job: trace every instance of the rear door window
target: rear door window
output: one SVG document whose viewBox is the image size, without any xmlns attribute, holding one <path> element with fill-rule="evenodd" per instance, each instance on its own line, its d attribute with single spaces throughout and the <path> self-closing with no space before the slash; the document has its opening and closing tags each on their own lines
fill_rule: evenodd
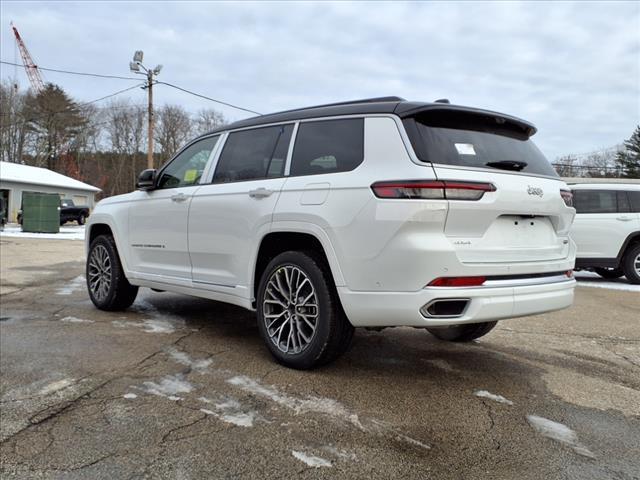
<svg viewBox="0 0 640 480">
<path fill-rule="evenodd" d="M 618 213 L 618 201 L 616 191 L 604 190 L 574 190 L 573 202 L 577 213 L 585 213 L 589 214 L 596 213 Z"/>
<path fill-rule="evenodd" d="M 293 124 L 287 124 L 240 131 L 230 133 L 222 152 L 214 174 L 213 183 L 223 183 L 281 177 L 284 173 L 284 167 L 293 128 Z"/>
<path fill-rule="evenodd" d="M 640 191 L 628 191 L 627 193 L 629 198 L 630 204 L 630 211 L 636 213 L 640 213 Z"/>
<path fill-rule="evenodd" d="M 361 164 L 364 158 L 364 119 L 360 118 L 317 121 L 300 123 L 296 137 L 290 172 L 290 176 L 312 175 L 351 171 Z"/>
<path fill-rule="evenodd" d="M 528 137 L 528 133 L 516 124 L 491 116 L 464 112 L 427 111 L 413 118 L 405 119 L 405 125 L 416 154 L 421 161 L 455 166 L 493 168 L 488 163 L 517 161 L 526 164 L 521 172 L 557 177 L 557 174 L 546 158 Z"/>
</svg>

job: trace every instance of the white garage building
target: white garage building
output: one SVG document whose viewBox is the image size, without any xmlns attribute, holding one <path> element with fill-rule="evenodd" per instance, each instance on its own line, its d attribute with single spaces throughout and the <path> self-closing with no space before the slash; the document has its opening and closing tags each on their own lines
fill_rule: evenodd
<svg viewBox="0 0 640 480">
<path fill-rule="evenodd" d="M 0 194 L 5 200 L 7 218 L 9 222 L 16 222 L 18 210 L 20 210 L 22 202 L 22 192 L 29 192 L 56 193 L 62 198 L 72 199 L 76 205 L 88 206 L 92 210 L 95 204 L 95 195 L 101 189 L 47 169 L 8 162 L 0 162 Z"/>
</svg>

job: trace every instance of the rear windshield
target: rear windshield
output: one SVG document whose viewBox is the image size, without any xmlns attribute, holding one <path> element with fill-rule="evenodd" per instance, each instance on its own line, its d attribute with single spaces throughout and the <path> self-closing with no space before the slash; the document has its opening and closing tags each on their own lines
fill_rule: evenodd
<svg viewBox="0 0 640 480">
<path fill-rule="evenodd" d="M 427 112 L 404 121 L 415 151 L 421 161 L 443 164 L 487 168 L 492 168 L 488 163 L 513 161 L 527 163 L 520 172 L 545 175 L 557 177 L 556 172 L 541 152 L 528 137 L 528 133 L 521 126 L 489 116 L 456 112 L 452 113 L 435 111 Z"/>
</svg>

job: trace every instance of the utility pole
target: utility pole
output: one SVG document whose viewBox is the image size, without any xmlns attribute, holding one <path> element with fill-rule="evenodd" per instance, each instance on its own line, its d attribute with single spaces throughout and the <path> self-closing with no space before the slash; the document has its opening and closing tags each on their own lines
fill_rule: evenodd
<svg viewBox="0 0 640 480">
<path fill-rule="evenodd" d="M 162 69 L 162 65 L 158 65 L 153 69 L 148 69 L 142 64 L 143 58 L 143 51 L 136 51 L 134 54 L 133 60 L 130 64 L 130 70 L 134 73 L 144 75 L 148 78 L 143 89 L 147 89 L 148 95 L 148 140 L 147 163 L 147 169 L 154 169 L 153 151 L 154 149 L 154 120 L 153 97 L 153 92 L 154 76 L 158 75 Z"/>
</svg>

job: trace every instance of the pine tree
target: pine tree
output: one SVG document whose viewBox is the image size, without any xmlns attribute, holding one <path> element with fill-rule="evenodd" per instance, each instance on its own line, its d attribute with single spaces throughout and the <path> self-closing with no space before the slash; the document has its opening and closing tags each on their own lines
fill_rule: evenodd
<svg viewBox="0 0 640 480">
<path fill-rule="evenodd" d="M 630 138 L 624 142 L 625 149 L 617 153 L 616 164 L 622 173 L 622 177 L 629 178 L 640 178 L 640 126 L 637 126 L 634 132 Z"/>
</svg>

